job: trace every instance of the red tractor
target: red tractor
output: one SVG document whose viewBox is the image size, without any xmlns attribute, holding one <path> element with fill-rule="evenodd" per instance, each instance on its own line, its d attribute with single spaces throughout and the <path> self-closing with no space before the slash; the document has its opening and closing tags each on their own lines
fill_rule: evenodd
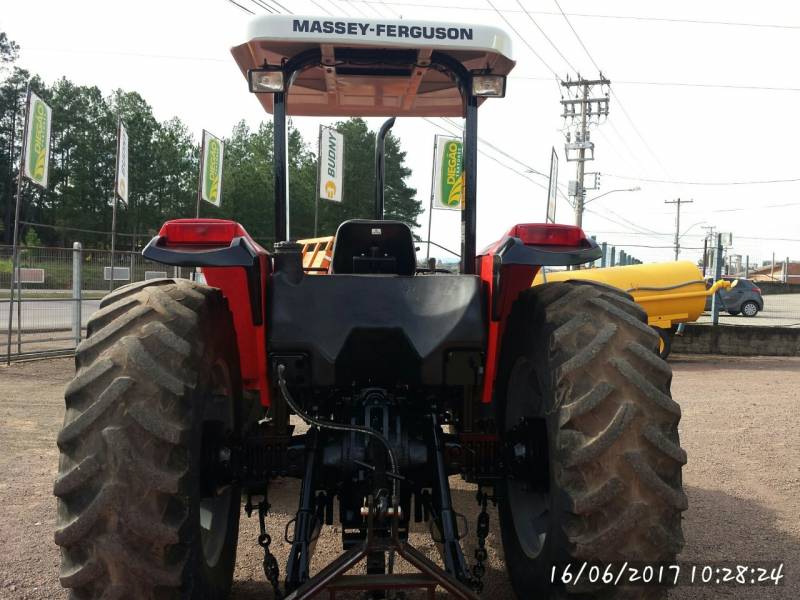
<svg viewBox="0 0 800 600">
<path fill-rule="evenodd" d="M 232 49 L 239 66 L 274 121 L 275 248 L 267 252 L 236 222 L 206 219 L 168 221 L 143 252 L 145 257 L 169 265 L 200 268 L 208 285 L 181 279 L 150 280 L 119 288 L 103 300 L 76 355 L 77 374 L 66 390 L 66 419 L 59 435 L 58 518 L 55 540 L 62 550 L 61 582 L 77 599 L 225 598 L 231 589 L 241 508 L 260 519 L 265 572 L 277 595 L 301 598 L 348 589 L 367 589 L 378 595 L 397 588 L 441 588 L 457 598 L 476 598 L 482 587 L 490 501 L 497 503 L 506 566 L 518 598 L 591 597 L 660 598 L 662 588 L 564 584 L 564 569 L 673 561 L 682 547 L 681 512 L 687 507 L 680 474 L 687 457 L 678 442 L 679 405 L 670 397 L 671 368 L 657 355 L 658 340 L 643 312 L 624 292 L 584 280 L 530 286 L 541 266 L 576 265 L 599 259 L 599 248 L 577 226 L 519 223 L 482 252 L 476 252 L 477 114 L 484 99 L 503 96 L 512 61 L 509 36 L 494 27 L 416 22 L 263 16 L 251 22 L 247 42 Z M 375 219 L 345 221 L 337 230 L 330 268 L 324 275 L 304 269 L 299 245 L 288 240 L 286 115 L 338 116 L 349 115 L 464 117 L 464 186 L 460 274 L 418 269 L 414 239 L 407 224 L 382 219 L 381 162 L 378 151 Z M 296 516 L 287 526 L 290 555 L 282 577 L 265 524 L 270 486 L 282 476 L 301 480 Z M 454 510 L 448 478 L 454 474 L 477 486 L 479 508 L 476 562 L 466 560 L 460 542 L 466 531 L 465 517 Z M 319 572 L 311 574 L 310 561 L 322 526 L 339 522 L 344 553 Z M 426 521 L 442 558 L 438 564 L 408 543 L 411 523 Z M 394 572 L 397 558 L 407 561 L 416 572 Z M 360 563 L 367 565 L 360 575 L 347 574 Z"/>
</svg>

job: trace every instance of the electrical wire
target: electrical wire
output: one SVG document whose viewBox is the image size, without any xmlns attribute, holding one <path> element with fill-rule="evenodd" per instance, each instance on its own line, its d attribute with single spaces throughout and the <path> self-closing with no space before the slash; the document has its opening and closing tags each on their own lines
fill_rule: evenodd
<svg viewBox="0 0 800 600">
<path fill-rule="evenodd" d="M 567 16 L 571 17 L 605 19 L 641 21 L 648 22 L 678 23 L 698 25 L 731 26 L 735 27 L 766 28 L 793 30 L 800 29 L 800 25 L 792 25 L 772 23 L 758 23 L 734 21 L 709 20 L 669 17 L 648 17 L 632 15 L 600 14 L 595 13 L 567 12 Z M 450 4 L 416 3 L 385 0 L 381 4 L 413 8 L 454 9 L 487 12 L 493 9 L 476 6 L 467 6 Z M 537 10 L 525 10 L 532 14 L 547 16 L 560 16 L 560 12 Z M 378 4 L 378 0 L 360 0 L 365 4 Z M 504 9 L 509 13 L 520 13 L 524 11 L 513 9 Z"/>
<path fill-rule="evenodd" d="M 614 98 L 623 114 L 629 122 L 634 131 L 644 146 L 665 174 L 670 177 L 670 175 L 645 138 L 641 133 L 622 102 L 615 90 L 611 88 L 610 93 Z M 557 0 L 553 0 L 571 30 L 591 62 L 598 71 L 602 73 L 602 71 L 580 36 Z"/>
<path fill-rule="evenodd" d="M 645 178 L 614 174 L 605 172 L 604 175 L 615 178 L 652 183 L 657 183 L 681 185 L 714 186 L 761 185 L 783 183 L 792 183 L 800 181 L 800 177 L 794 178 L 763 180 L 735 181 L 721 181 L 715 182 L 666 179 L 661 179 Z"/>
<path fill-rule="evenodd" d="M 534 18 L 524 7 L 520 0 L 515 0 L 522 10 L 538 30 L 570 68 L 573 71 L 577 72 L 577 70 L 571 63 L 558 47 L 551 39 Z"/>
<path fill-rule="evenodd" d="M 253 15 L 257 14 L 253 11 L 240 4 L 234 0 L 225 0 L 228 2 L 233 5 L 234 5 L 248 13 L 252 15 Z"/>
<path fill-rule="evenodd" d="M 557 80 L 559 76 L 557 72 L 552 68 L 523 36 L 519 32 L 509 20 L 505 16 L 493 3 L 492 0 L 486 0 L 486 1 L 500 18 L 508 25 L 517 36 L 539 60 L 553 75 Z"/>
</svg>

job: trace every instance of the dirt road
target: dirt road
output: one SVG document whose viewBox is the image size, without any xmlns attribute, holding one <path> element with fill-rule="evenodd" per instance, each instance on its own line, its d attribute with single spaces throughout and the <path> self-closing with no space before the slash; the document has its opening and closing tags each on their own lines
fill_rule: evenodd
<svg viewBox="0 0 800 600">
<path fill-rule="evenodd" d="M 718 561 L 748 564 L 757 561 L 783 561 L 785 577 L 782 587 L 737 588 L 717 586 L 677 588 L 670 593 L 670 600 L 741 598 L 772 600 L 800 598 L 800 370 L 800 359 L 676 357 L 672 361 L 674 372 L 673 395 L 683 406 L 682 442 L 690 458 L 683 477 L 690 504 L 683 523 L 687 545 L 680 559 L 701 564 Z M 0 599 L 66 599 L 57 579 L 59 556 L 53 540 L 56 507 L 51 488 L 57 462 L 55 438 L 63 416 L 63 388 L 73 372 L 70 358 L 0 366 Z M 243 519 L 233 598 L 243 600 L 272 597 L 262 573 L 260 550 L 256 544 L 257 522 Z M 512 596 L 504 570 L 496 513 L 492 511 L 492 532 L 488 540 L 490 558 L 486 597 L 507 598 Z M 270 494 L 274 512 L 269 525 L 277 533 L 296 508 L 297 483 L 289 480 L 275 485 Z M 473 489 L 454 478 L 456 507 L 473 521 L 476 514 Z M 328 529 L 319 541 L 314 567 L 318 568 L 338 553 L 337 533 Z M 419 532 L 411 540 L 433 555 L 433 548 Z M 284 565 L 287 545 L 275 542 L 279 561 Z M 466 544 L 467 557 L 471 557 L 474 541 Z"/>
</svg>

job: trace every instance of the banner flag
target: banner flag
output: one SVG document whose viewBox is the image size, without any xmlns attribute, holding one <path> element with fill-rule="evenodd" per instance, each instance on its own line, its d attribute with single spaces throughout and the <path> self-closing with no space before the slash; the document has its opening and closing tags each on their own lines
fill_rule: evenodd
<svg viewBox="0 0 800 600">
<path fill-rule="evenodd" d="M 557 200 L 558 168 L 558 157 L 554 147 L 553 146 L 551 155 L 550 174 L 547 203 L 546 222 L 551 223 L 555 223 L 555 216 Z"/>
<path fill-rule="evenodd" d="M 344 136 L 331 127 L 321 126 L 319 138 L 319 198 L 336 202 L 342 202 L 343 194 Z"/>
<path fill-rule="evenodd" d="M 433 209 L 463 210 L 464 190 L 463 143 L 461 139 L 438 135 L 437 134 L 435 144 L 433 191 Z"/>
<path fill-rule="evenodd" d="M 118 130 L 117 162 L 116 167 L 116 186 L 115 190 L 117 195 L 124 205 L 128 205 L 129 190 L 128 167 L 129 162 L 128 141 L 128 134 L 124 123 L 120 120 Z"/>
<path fill-rule="evenodd" d="M 221 202 L 224 145 L 223 141 L 207 131 L 203 130 L 201 170 L 201 196 L 202 200 L 219 207 Z"/>
<path fill-rule="evenodd" d="M 48 183 L 52 109 L 33 92 L 29 92 L 25 129 L 25 158 L 23 166 L 23 174 L 32 182 L 46 189 Z"/>
</svg>

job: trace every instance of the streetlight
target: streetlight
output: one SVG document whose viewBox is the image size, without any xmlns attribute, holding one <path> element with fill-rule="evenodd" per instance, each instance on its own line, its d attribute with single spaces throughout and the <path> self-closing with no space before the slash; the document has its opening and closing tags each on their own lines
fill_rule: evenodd
<svg viewBox="0 0 800 600">
<path fill-rule="evenodd" d="M 591 199 L 584 201 L 584 205 L 595 200 L 607 195 L 617 192 L 634 192 L 641 191 L 641 187 L 637 186 L 637 187 L 622 189 L 618 189 L 610 190 Z"/>
</svg>

